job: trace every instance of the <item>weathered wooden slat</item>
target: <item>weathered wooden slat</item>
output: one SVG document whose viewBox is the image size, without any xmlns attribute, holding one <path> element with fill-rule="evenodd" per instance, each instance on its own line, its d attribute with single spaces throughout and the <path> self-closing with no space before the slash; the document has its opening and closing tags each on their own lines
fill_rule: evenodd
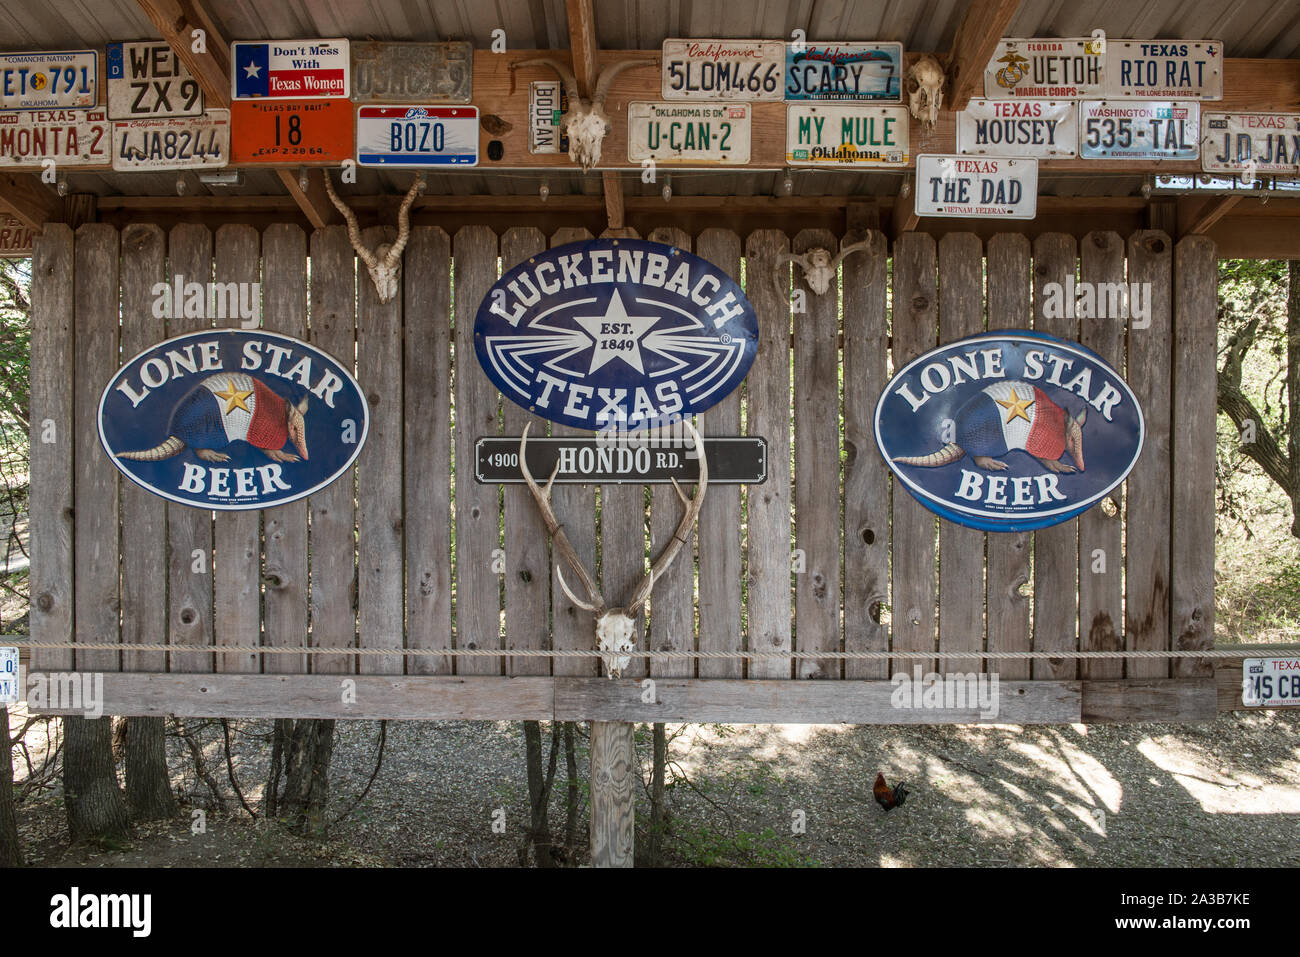
<svg viewBox="0 0 1300 957">
<path fill-rule="evenodd" d="M 922 651 L 935 650 L 935 516 L 896 482 L 892 503 L 892 649 Z M 896 370 L 936 345 L 937 323 L 936 254 L 934 239 L 928 234 L 909 232 L 897 239 L 894 249 L 893 334 L 893 365 Z M 913 669 L 916 660 L 890 662 L 893 671 Z M 934 671 L 934 661 L 920 663 L 925 671 Z"/>
<path fill-rule="evenodd" d="M 1123 616 L 1122 511 L 1123 487 L 1108 495 L 1108 500 L 1086 511 L 1078 520 L 1080 646 L 1082 650 L 1120 650 Z M 1124 283 L 1124 247 L 1122 238 L 1115 232 L 1097 231 L 1086 235 L 1080 243 L 1080 278 L 1083 283 Z M 1080 317 L 1080 342 L 1098 354 L 1123 376 L 1125 321 L 1113 316 L 1090 315 Z M 1086 679 L 1117 679 L 1123 677 L 1124 659 L 1086 659 L 1079 661 L 1079 676 Z"/>
<path fill-rule="evenodd" d="M 29 516 L 31 559 L 29 581 L 31 638 L 37 642 L 69 642 L 73 640 L 74 585 L 73 534 L 75 424 L 74 419 L 74 233 L 63 224 L 47 224 L 34 244 L 32 271 L 32 320 L 30 380 L 30 467 Z M 33 650 L 30 661 L 31 670 L 68 670 L 74 665 L 72 650 Z"/>
<path fill-rule="evenodd" d="M 455 432 L 456 490 L 456 646 L 466 648 L 495 648 L 501 645 L 500 600 L 500 577 L 493 570 L 493 554 L 500 544 L 498 487 L 476 484 L 473 475 L 474 442 L 479 437 L 498 434 L 499 394 L 475 359 L 473 328 L 478 307 L 497 277 L 498 244 L 496 235 L 486 227 L 465 227 L 454 235 L 455 285 L 456 428 Z M 476 657 L 457 660 L 456 667 L 459 674 L 500 674 L 502 665 L 501 659 Z"/>
<path fill-rule="evenodd" d="M 356 489 L 355 468 L 309 498 L 310 525 L 311 643 L 319 647 L 352 647 L 357 641 Z M 344 227 L 334 226 L 314 231 L 310 240 L 311 274 L 310 334 L 312 344 L 333 356 L 344 368 L 355 370 L 356 333 L 355 310 L 355 257 Z M 347 674 L 356 672 L 356 659 L 337 655 L 314 656 L 310 668 L 317 673 Z"/>
<path fill-rule="evenodd" d="M 790 266 L 775 263 L 789 248 L 787 236 L 773 229 L 753 232 L 746 240 L 747 279 L 746 293 L 757 313 L 759 329 L 758 353 L 747 379 L 747 432 L 767 440 L 768 475 L 766 483 L 747 489 L 747 589 L 748 645 L 751 651 L 785 651 L 792 650 L 790 408 Z M 788 678 L 793 673 L 789 662 L 776 659 L 762 659 L 749 662 L 748 673 L 751 678 Z"/>
<path fill-rule="evenodd" d="M 1171 634 L 1175 650 L 1210 649 L 1214 644 L 1215 485 L 1216 351 L 1217 262 L 1214 241 L 1199 236 L 1182 238 L 1175 252 L 1175 305 L 1171 419 L 1172 453 L 1172 511 L 1170 524 L 1171 580 Z M 1202 659 L 1176 659 L 1172 667 L 1175 678 L 1213 675 L 1210 661 Z"/>
<path fill-rule="evenodd" d="M 1034 601 L 1033 606 L 1034 650 L 1076 650 L 1078 627 L 1078 519 L 1074 519 L 1036 532 L 1034 538 Z M 1044 307 L 1048 285 L 1059 284 L 1063 288 L 1076 271 L 1077 249 L 1074 237 L 1061 233 L 1047 233 L 1036 238 L 1034 245 L 1034 329 L 1074 342 L 1078 337 L 1078 319 L 1048 316 Z M 1032 673 L 1035 678 L 1048 679 L 1074 678 L 1077 674 L 1077 659 L 1034 659 Z"/>
<path fill-rule="evenodd" d="M 1002 532 L 987 534 L 986 553 L 987 646 L 990 651 L 1031 651 L 1030 604 L 1026 590 L 1030 579 L 1031 532 Z M 987 327 L 991 330 L 1007 328 L 1026 328 L 1030 326 L 1032 310 L 1030 244 L 1023 234 L 1003 233 L 990 238 L 987 249 Z M 990 669 L 995 670 L 1005 679 L 1030 678 L 1031 660 L 990 661 Z"/>
<path fill-rule="evenodd" d="M 218 647 L 225 645 L 255 646 L 261 643 L 260 629 L 261 593 L 260 583 L 261 517 L 257 511 L 221 511 L 214 518 L 215 643 Z M 215 276 L 218 283 L 252 283 L 260 280 L 260 236 L 253 226 L 225 225 L 217 230 L 215 240 Z M 216 667 L 219 672 L 258 672 L 261 662 L 255 652 L 242 651 L 217 654 Z M 242 320 L 236 315 L 225 318 L 213 317 L 220 327 L 239 327 Z"/>
<path fill-rule="evenodd" d="M 451 402 L 450 239 L 440 227 L 414 227 L 404 254 L 405 469 L 406 593 L 407 641 L 411 648 L 449 647 L 451 635 Z M 419 656 L 407 660 L 409 674 L 452 674 L 452 658 Z"/>
<path fill-rule="evenodd" d="M 634 777 L 639 780 L 635 762 L 633 727 L 627 723 L 592 721 L 590 730 L 590 845 L 593 867 L 632 867 L 635 823 L 633 786 Z"/>
<path fill-rule="evenodd" d="M 1127 480 L 1126 505 L 1128 535 L 1126 545 L 1125 648 L 1133 650 L 1158 650 L 1170 647 L 1170 538 L 1163 528 L 1171 513 L 1170 474 L 1171 292 L 1172 244 L 1165 232 L 1141 231 L 1130 236 L 1127 244 L 1129 283 L 1150 283 L 1150 325 L 1144 329 L 1129 328 L 1127 379 L 1145 414 L 1146 437 L 1141 457 Z M 1157 678 L 1169 675 L 1169 663 L 1163 659 L 1127 661 L 1128 678 Z"/>
<path fill-rule="evenodd" d="M 1217 690 L 1213 676 L 1180 679 L 1100 680 L 1083 681 L 1082 721 L 1089 723 L 1169 722 L 1175 723 L 1213 720 L 1217 713 Z"/>
<path fill-rule="evenodd" d="M 939 647 L 941 651 L 983 650 L 984 645 L 984 601 L 985 533 L 948 521 L 939 521 Z M 949 233 L 939 242 L 939 343 L 948 343 L 983 331 L 983 251 L 979 238 L 971 233 Z M 965 673 L 982 670 L 980 658 L 940 660 L 940 671 L 952 673 Z"/>
<path fill-rule="evenodd" d="M 166 595 L 167 559 L 166 501 L 129 481 L 121 482 L 122 554 L 121 587 L 123 644 L 155 642 L 166 633 L 167 605 L 161 598 Z M 165 235 L 159 227 L 151 225 L 131 225 L 121 232 L 121 351 L 123 363 L 166 338 L 165 319 L 155 315 L 153 285 L 164 280 Z M 123 652 L 124 670 L 166 672 L 166 652 Z"/>
<path fill-rule="evenodd" d="M 263 570 L 265 643 L 270 646 L 306 646 L 308 633 L 309 586 L 308 575 L 308 503 L 305 499 L 263 511 L 264 559 Z M 276 224 L 267 228 L 262 237 L 263 275 L 262 327 L 303 340 L 307 339 L 307 242 L 305 233 L 295 224 Z M 308 673 L 307 656 L 264 655 L 263 668 L 266 672 Z M 309 407 L 305 415 L 322 414 L 323 409 Z"/>
</svg>

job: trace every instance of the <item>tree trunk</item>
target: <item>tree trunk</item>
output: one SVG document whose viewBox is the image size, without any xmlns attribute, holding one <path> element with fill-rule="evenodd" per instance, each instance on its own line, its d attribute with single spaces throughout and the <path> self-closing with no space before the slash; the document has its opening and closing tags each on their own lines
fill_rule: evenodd
<svg viewBox="0 0 1300 957">
<path fill-rule="evenodd" d="M 648 859 L 649 866 L 659 866 L 661 862 L 662 836 L 665 825 L 664 802 L 666 758 L 667 754 L 665 723 L 653 723 L 653 748 L 651 794 L 651 808 Z"/>
<path fill-rule="evenodd" d="M 544 771 L 543 764 L 541 725 L 539 721 L 524 721 L 526 759 L 530 804 L 529 838 L 533 847 L 536 866 L 544 869 L 556 866 L 552 838 L 549 826 L 549 807 L 560 743 L 560 727 L 553 724 L 549 763 Z"/>
<path fill-rule="evenodd" d="M 578 817 L 580 794 L 580 784 L 578 776 L 578 765 L 576 755 L 576 724 L 572 722 L 565 722 L 563 731 L 566 765 L 566 804 L 565 849 L 568 862 L 572 867 L 576 859 L 578 836 Z"/>
<path fill-rule="evenodd" d="M 13 787 L 12 742 L 9 735 L 9 719 L 7 708 L 0 704 L 0 725 L 4 732 L 4 754 L 0 762 L 0 867 L 13 867 L 22 866 L 23 862 L 17 829 Z"/>
<path fill-rule="evenodd" d="M 1287 329 L 1287 377 L 1288 409 L 1287 433 L 1289 468 L 1288 483 L 1285 489 L 1292 504 L 1293 520 L 1291 532 L 1294 537 L 1300 538 L 1300 512 L 1296 509 L 1300 500 L 1300 260 L 1291 260 L 1288 264 Z"/>
<path fill-rule="evenodd" d="M 328 800 L 328 772 L 333 748 L 334 720 L 303 719 L 295 722 L 286 747 L 287 754 L 284 792 L 279 803 L 279 813 L 282 819 L 288 819 L 293 827 L 306 833 L 323 834 L 326 829 L 325 811 Z"/>
<path fill-rule="evenodd" d="M 63 775 L 65 805 L 70 836 L 73 842 L 88 840 L 118 840 L 126 837 L 130 825 L 125 801 L 118 783 L 112 751 L 112 719 L 108 717 L 93 719 L 69 716 L 63 719 L 64 737 Z"/>
<path fill-rule="evenodd" d="M 165 819 L 177 815 L 177 806 L 172 792 L 166 754 L 163 717 L 138 717 L 126 718 L 126 799 L 131 818 L 135 821 Z"/>
</svg>

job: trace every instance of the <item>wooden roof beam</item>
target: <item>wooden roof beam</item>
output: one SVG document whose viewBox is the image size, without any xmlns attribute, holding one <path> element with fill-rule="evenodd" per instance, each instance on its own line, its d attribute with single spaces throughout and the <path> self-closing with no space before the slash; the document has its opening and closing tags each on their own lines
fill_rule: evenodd
<svg viewBox="0 0 1300 957">
<path fill-rule="evenodd" d="M 1205 234 L 1244 198 L 1239 195 L 1224 195 L 1209 198 L 1194 208 L 1189 205 L 1184 206 L 1178 219 L 1185 224 L 1180 230 L 1181 235 Z"/>
<path fill-rule="evenodd" d="M 947 59 L 947 71 L 949 90 L 945 105 L 951 111 L 964 110 L 972 97 L 982 96 L 983 75 L 999 40 L 1003 37 L 1019 5 L 1019 0 L 971 0 L 955 35 L 952 47 Z"/>
<path fill-rule="evenodd" d="M 64 201 L 40 181 L 37 175 L 26 173 L 0 173 L 0 211 L 13 216 L 30 228 L 40 231 L 45 223 L 63 221 Z"/>
<path fill-rule="evenodd" d="M 204 5 L 204 0 L 136 0 L 139 6 L 176 55 L 198 82 L 210 108 L 228 108 L 230 104 L 230 77 L 229 48 L 226 39 L 219 31 L 213 18 Z M 203 52 L 195 52 L 194 30 L 204 30 Z"/>
<path fill-rule="evenodd" d="M 566 9 L 573 66 L 579 88 L 583 96 L 592 96 L 598 76 L 598 49 L 592 0 L 566 0 Z"/>
<path fill-rule="evenodd" d="M 328 171 L 320 168 L 307 169 L 308 188 L 305 192 L 301 187 L 298 172 L 290 169 L 277 170 L 278 175 L 285 188 L 314 228 L 322 228 L 336 222 L 342 222 L 342 218 L 330 200 L 324 186 L 324 176 L 328 175 Z"/>
</svg>

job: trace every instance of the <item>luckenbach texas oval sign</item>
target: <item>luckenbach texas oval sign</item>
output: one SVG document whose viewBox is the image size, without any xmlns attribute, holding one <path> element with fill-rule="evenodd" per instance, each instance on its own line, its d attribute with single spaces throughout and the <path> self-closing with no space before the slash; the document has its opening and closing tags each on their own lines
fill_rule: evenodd
<svg viewBox="0 0 1300 957">
<path fill-rule="evenodd" d="M 262 330 L 212 330 L 171 338 L 143 352 L 121 368 L 106 386 L 99 405 L 99 430 L 103 446 L 116 467 L 135 483 L 173 502 L 217 510 L 259 509 L 300 499 L 331 483 L 349 468 L 359 453 L 368 432 L 368 405 L 351 373 L 328 354 L 296 339 Z"/>
<path fill-rule="evenodd" d="M 713 263 L 671 246 L 628 238 L 571 243 L 530 258 L 500 277 L 479 306 L 475 326 L 475 349 L 482 369 L 506 397 L 546 419 L 581 429 L 631 431 L 666 424 L 707 409 L 731 393 L 751 367 L 757 350 L 757 316 L 738 284 Z"/>
<path fill-rule="evenodd" d="M 955 522 L 988 531 L 1022 531 L 1046 527 L 1071 519 L 1095 504 L 1123 481 L 1141 455 L 1145 424 L 1137 400 L 1123 379 L 1100 357 L 1079 344 L 1028 331 L 1003 331 L 970 337 L 929 352 L 909 363 L 891 380 L 878 401 L 875 419 L 876 441 L 887 463 L 909 492 L 930 510 Z"/>
</svg>

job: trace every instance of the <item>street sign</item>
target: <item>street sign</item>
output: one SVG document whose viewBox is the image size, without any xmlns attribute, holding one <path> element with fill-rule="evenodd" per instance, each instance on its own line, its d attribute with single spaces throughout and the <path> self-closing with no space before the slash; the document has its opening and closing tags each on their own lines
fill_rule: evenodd
<svg viewBox="0 0 1300 957">
<path fill-rule="evenodd" d="M 568 138 L 560 128 L 560 119 L 568 108 L 567 96 L 560 81 L 534 81 L 530 83 L 529 136 L 529 152 L 535 154 L 568 153 Z"/>
<path fill-rule="evenodd" d="M 49 159 L 61 166 L 109 166 L 111 159 L 111 125 L 103 108 L 93 110 L 65 109 L 0 112 L 0 166 L 42 168 L 42 161 Z"/>
<path fill-rule="evenodd" d="M 691 438 L 678 434 L 672 441 L 643 433 L 622 434 L 617 438 L 601 435 L 589 437 L 530 437 L 526 446 L 530 473 L 542 480 L 555 472 L 555 484 L 669 484 L 675 479 L 680 485 L 698 481 L 698 457 Z M 767 477 L 766 440 L 759 437 L 708 437 L 703 440 L 708 466 L 710 484 L 761 484 Z M 519 466 L 519 437 L 479 437 L 475 447 L 475 479 L 482 484 L 521 484 L 525 481 Z"/>
<path fill-rule="evenodd" d="M 1143 40 L 1107 40 L 1106 45 L 1106 98 L 1120 98 L 1220 100 L 1223 95 L 1223 45 L 1221 41 Z"/>
<path fill-rule="evenodd" d="M 267 164 L 274 165 L 331 165 L 353 157 L 355 109 L 349 100 L 235 101 L 231 108 L 232 135 L 231 142 L 231 163 L 235 165 Z"/>
<path fill-rule="evenodd" d="M 188 116 L 201 116 L 204 110 L 204 98 L 198 82 L 165 42 L 144 41 L 108 44 L 106 54 L 108 117 L 113 120 Z"/>
<path fill-rule="evenodd" d="M 785 44 L 781 41 L 757 41 L 690 39 L 664 39 L 662 47 L 662 97 L 666 100 L 723 100 L 728 101 L 781 100 L 784 96 L 785 74 Z"/>
<path fill-rule="evenodd" d="M 1267 707 L 1300 706 L 1300 657 L 1292 656 L 1249 658 L 1243 660 L 1242 691 L 1242 703 L 1248 707 Z"/>
<path fill-rule="evenodd" d="M 351 42 L 352 86 L 351 98 L 358 103 L 387 102 L 445 102 L 468 103 L 472 96 L 473 46 L 470 42 L 417 43 L 363 42 Z"/>
<path fill-rule="evenodd" d="M 1084 100 L 1079 105 L 1081 129 L 1080 156 L 1085 159 L 1151 159 L 1194 160 L 1198 158 L 1200 145 L 1200 105 L 1194 101 Z"/>
<path fill-rule="evenodd" d="M 219 169 L 228 165 L 230 150 L 230 110 L 214 109 L 198 117 L 174 117 L 117 121 L 113 125 L 113 170 L 118 171 L 166 171 L 192 169 Z"/>
<path fill-rule="evenodd" d="M 744 165 L 750 160 L 751 118 L 749 104 L 721 103 L 700 104 L 633 102 L 628 105 L 628 157 L 633 164 L 652 159 L 659 163 L 718 165 Z"/>
<path fill-rule="evenodd" d="M 901 42 L 871 42 L 867 43 L 787 44 L 785 100 L 849 100 L 902 101 L 903 50 Z"/>
<path fill-rule="evenodd" d="M 822 167 L 879 167 L 906 166 L 909 161 L 909 116 L 906 108 L 842 103 L 793 103 L 787 106 L 786 161 L 791 165 Z"/>
<path fill-rule="evenodd" d="M 6 215 L 0 215 L 0 258 L 31 258 L 35 234 L 33 229 L 14 217 Z"/>
<path fill-rule="evenodd" d="M 363 106 L 358 108 L 356 160 L 360 166 L 383 166 L 393 168 L 421 168 L 441 166 L 477 166 L 479 135 L 478 108 L 470 106 L 391 106 Z"/>
<path fill-rule="evenodd" d="M 957 152 L 966 155 L 988 155 L 1053 159 L 1068 158 L 1077 156 L 1079 137 L 1078 112 L 1075 101 L 1041 100 L 1004 100 L 972 99 L 966 109 L 957 113 Z"/>
<path fill-rule="evenodd" d="M 1036 214 L 1038 160 L 1034 159 L 984 158 L 932 155 L 920 155 L 916 159 L 915 213 L 920 216 L 983 218 L 1033 219 Z"/>
<path fill-rule="evenodd" d="M 1206 113 L 1203 118 L 1201 147 L 1202 169 L 1208 172 L 1245 173 L 1300 173 L 1300 114 L 1258 113 Z"/>
<path fill-rule="evenodd" d="M 1005 38 L 1000 40 L 985 71 L 984 86 L 985 97 L 991 99 L 1022 99 L 1029 98 L 1059 100 L 1103 97 L 1105 93 L 1105 69 L 1103 40 L 1088 38 L 1053 39 L 1049 38 Z"/>
<path fill-rule="evenodd" d="M 287 99 L 348 98 L 350 94 L 349 80 L 350 68 L 349 40 L 343 39 L 314 39 L 265 42 L 235 41 L 231 46 L 232 99 Z"/>
<path fill-rule="evenodd" d="M 94 108 L 98 103 L 98 58 L 94 51 L 0 53 L 0 110 L 43 110 L 63 108 Z"/>
</svg>

